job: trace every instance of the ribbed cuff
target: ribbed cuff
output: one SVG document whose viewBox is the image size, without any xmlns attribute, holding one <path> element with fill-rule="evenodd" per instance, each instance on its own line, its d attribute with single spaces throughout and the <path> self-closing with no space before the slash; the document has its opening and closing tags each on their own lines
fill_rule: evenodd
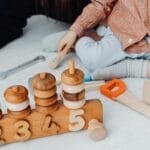
<svg viewBox="0 0 150 150">
<path fill-rule="evenodd" d="M 71 31 L 74 31 L 80 38 L 82 36 L 83 32 L 84 31 L 82 26 L 80 24 L 76 23 L 74 23 L 70 28 Z"/>
</svg>

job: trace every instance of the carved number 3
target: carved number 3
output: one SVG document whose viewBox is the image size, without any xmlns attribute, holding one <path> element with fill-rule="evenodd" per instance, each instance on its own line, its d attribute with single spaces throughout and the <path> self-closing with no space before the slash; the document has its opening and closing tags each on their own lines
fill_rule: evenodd
<svg viewBox="0 0 150 150">
<path fill-rule="evenodd" d="M 84 110 L 80 109 L 76 110 L 71 110 L 69 120 L 70 121 L 69 128 L 70 131 L 78 131 L 84 128 L 85 122 L 85 120 L 80 116 L 78 115 L 83 115 L 84 114 Z"/>
<path fill-rule="evenodd" d="M 17 130 L 14 136 L 14 139 L 18 141 L 23 141 L 27 140 L 31 137 L 31 133 L 29 129 L 30 126 L 28 122 L 23 120 L 21 121 L 16 122 L 14 126 Z"/>
</svg>

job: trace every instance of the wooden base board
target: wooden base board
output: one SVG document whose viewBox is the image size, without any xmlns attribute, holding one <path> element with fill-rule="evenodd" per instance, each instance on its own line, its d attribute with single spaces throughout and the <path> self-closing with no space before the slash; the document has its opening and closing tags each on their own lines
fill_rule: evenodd
<svg viewBox="0 0 150 150">
<path fill-rule="evenodd" d="M 103 112 L 102 105 L 100 101 L 96 99 L 92 99 L 94 100 L 88 100 L 85 105 L 81 108 L 77 110 L 71 110 L 65 107 L 61 101 L 58 102 L 59 107 L 55 110 L 52 111 L 50 106 L 48 110 L 48 107 L 40 109 L 36 109 L 32 110 L 30 114 L 24 118 L 16 118 L 11 117 L 7 114 L 2 116 L 2 118 L 0 121 L 0 144 L 6 144 L 33 139 L 52 135 L 60 134 L 73 131 L 73 130 L 76 131 L 88 128 L 88 124 L 92 119 L 96 119 L 101 122 L 103 122 Z"/>
</svg>

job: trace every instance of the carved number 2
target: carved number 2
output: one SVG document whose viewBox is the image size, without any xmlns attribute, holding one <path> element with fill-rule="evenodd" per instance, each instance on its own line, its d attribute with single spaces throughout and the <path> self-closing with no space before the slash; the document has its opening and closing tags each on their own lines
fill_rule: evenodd
<svg viewBox="0 0 150 150">
<path fill-rule="evenodd" d="M 30 126 L 28 122 L 23 120 L 21 121 L 16 122 L 14 126 L 17 130 L 14 136 L 14 139 L 18 141 L 23 141 L 27 140 L 31 137 L 31 133 L 29 129 Z"/>
<path fill-rule="evenodd" d="M 78 131 L 84 128 L 85 122 L 85 120 L 80 116 L 78 115 L 83 115 L 84 114 L 84 110 L 80 109 L 76 110 L 71 110 L 69 120 L 70 121 L 69 128 L 70 131 Z"/>
</svg>

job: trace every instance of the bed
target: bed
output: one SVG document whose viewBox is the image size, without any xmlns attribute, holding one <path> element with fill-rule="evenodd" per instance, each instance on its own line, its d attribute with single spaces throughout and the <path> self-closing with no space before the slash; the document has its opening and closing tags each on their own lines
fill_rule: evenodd
<svg viewBox="0 0 150 150">
<path fill-rule="evenodd" d="M 86 94 L 88 98 L 98 98 L 102 101 L 104 109 L 104 124 L 107 129 L 108 133 L 106 139 L 98 142 L 94 142 L 89 139 L 87 135 L 87 130 L 83 131 L 74 133 L 69 133 L 57 136 L 52 136 L 34 140 L 1 146 L 0 150 L 42 150 L 40 149 L 49 150 L 51 149 L 56 150 L 75 150 L 79 149 L 92 150 L 111 150 L 109 149 L 118 150 L 149 150 L 150 146 L 150 141 L 149 143 L 150 135 L 150 119 L 149 119 L 126 107 L 118 103 L 112 101 L 105 97 L 106 96 L 101 95 L 99 91 L 91 91 Z M 17 73 L 12 75 L 6 79 L 0 81 L 0 101 L 3 112 L 6 112 L 6 107 L 4 102 L 4 98 L 3 94 L 6 89 L 7 88 L 12 85 L 20 84 L 28 87 L 28 79 L 37 73 L 45 71 L 51 73 L 55 75 L 57 79 L 60 79 L 60 74 L 67 66 L 67 60 L 73 57 L 75 58 L 77 66 L 83 70 L 86 71 L 79 59 L 74 54 L 70 54 L 59 68 L 55 70 L 51 70 L 48 66 L 48 62 L 57 54 L 55 53 L 47 53 L 42 50 L 41 42 L 43 38 L 50 34 L 61 31 L 67 29 L 68 25 L 60 22 L 56 22 L 55 20 L 49 19 L 43 16 L 34 16 L 28 20 L 28 26 L 24 30 L 24 35 L 20 38 L 12 42 L 0 50 L 0 71 L 4 71 L 12 67 L 22 63 L 35 57 L 39 55 L 43 55 L 47 58 L 45 62 L 39 63 L 29 68 Z M 128 90 L 136 96 L 141 99 L 142 98 L 144 79 L 128 79 L 124 79 L 128 87 Z M 31 104 L 34 108 L 34 102 L 32 94 L 30 94 L 30 98 Z"/>
</svg>

